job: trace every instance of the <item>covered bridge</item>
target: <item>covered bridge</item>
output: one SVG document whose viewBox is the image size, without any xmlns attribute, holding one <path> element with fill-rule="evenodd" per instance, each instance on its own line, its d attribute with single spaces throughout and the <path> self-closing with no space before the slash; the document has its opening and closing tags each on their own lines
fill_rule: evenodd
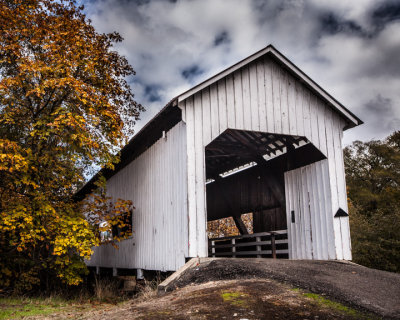
<svg viewBox="0 0 400 320">
<path fill-rule="evenodd" d="M 119 244 L 119 251 L 108 245 L 96 248 L 88 265 L 96 267 L 171 271 L 180 268 L 187 258 L 215 255 L 215 241 L 208 243 L 206 227 L 207 221 L 233 216 L 244 234 L 240 221 L 241 214 L 253 212 L 254 231 L 260 236 L 250 244 L 255 244 L 257 256 L 267 256 L 271 251 L 266 249 L 275 239 L 262 236 L 287 234 L 280 242 L 287 242 L 281 253 L 291 259 L 326 259 L 351 260 L 351 245 L 342 146 L 342 132 L 363 122 L 326 92 L 272 46 L 268 46 L 180 95 L 167 104 L 129 143 L 122 151 L 121 160 L 114 171 L 103 170 L 107 180 L 107 191 L 111 197 L 132 200 L 136 209 L 133 215 L 133 236 Z M 94 176 L 77 194 L 82 197 L 93 189 Z M 244 254 L 246 244 L 235 248 L 228 243 L 229 250 Z"/>
</svg>

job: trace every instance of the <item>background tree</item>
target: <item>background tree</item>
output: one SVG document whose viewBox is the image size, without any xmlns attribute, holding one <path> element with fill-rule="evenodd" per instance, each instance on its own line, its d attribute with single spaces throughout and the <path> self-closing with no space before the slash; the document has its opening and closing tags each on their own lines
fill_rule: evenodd
<svg viewBox="0 0 400 320">
<path fill-rule="evenodd" d="M 81 281 L 80 274 L 86 270 L 83 260 L 91 255 L 91 246 L 99 244 L 96 226 L 89 223 L 84 214 L 91 211 L 93 223 L 108 219 L 115 224 L 117 214 L 127 212 L 129 204 L 122 201 L 112 206 L 103 192 L 92 196 L 90 203 L 74 203 L 71 198 L 94 166 L 111 168 L 118 160 L 117 151 L 132 133 L 133 125 L 143 108 L 135 102 L 131 89 L 125 79 L 135 73 L 127 60 L 111 49 L 113 44 L 123 40 L 118 33 L 98 34 L 83 13 L 83 7 L 77 7 L 75 1 L 25 0 L 0 0 L 0 287 L 25 290 L 46 282 L 51 277 L 57 277 L 68 284 L 76 284 Z"/>
<path fill-rule="evenodd" d="M 383 141 L 376 141 L 364 142 L 356 141 L 344 150 L 346 175 L 350 208 L 350 216 L 353 257 L 354 261 L 363 265 L 389 271 L 400 272 L 400 150 L 400 131 L 396 131 Z"/>
<path fill-rule="evenodd" d="M 214 238 L 219 238 L 223 237 L 236 236 L 241 234 L 235 223 L 233 217 L 228 217 L 220 219 L 207 222 L 207 233 L 209 239 Z M 250 234 L 253 233 L 253 213 L 249 213 L 245 214 L 242 214 L 240 218 L 243 222 L 247 230 Z"/>
</svg>

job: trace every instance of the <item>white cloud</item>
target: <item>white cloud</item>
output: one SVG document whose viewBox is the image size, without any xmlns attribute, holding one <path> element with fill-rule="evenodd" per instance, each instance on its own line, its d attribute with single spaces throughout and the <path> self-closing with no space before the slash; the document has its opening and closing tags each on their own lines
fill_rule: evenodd
<svg viewBox="0 0 400 320">
<path fill-rule="evenodd" d="M 400 118 L 400 72 L 398 68 L 400 56 L 400 22 L 393 21 L 377 31 L 370 18 L 371 10 L 384 1 L 366 0 L 362 1 L 294 0 L 289 1 L 273 0 L 267 2 L 260 0 L 183 0 L 173 1 L 153 0 L 139 5 L 137 1 L 98 0 L 87 3 L 88 15 L 97 29 L 102 32 L 119 31 L 126 40 L 117 49 L 126 56 L 138 73 L 132 86 L 138 101 L 144 104 L 149 111 L 142 116 L 141 125 L 152 116 L 169 100 L 198 82 L 271 43 L 335 97 L 367 122 L 358 129 L 348 130 L 345 135 L 346 144 L 355 139 L 381 138 L 395 128 L 383 125 L 381 130 L 371 130 L 371 126 L 376 126 L 376 121 L 368 121 L 374 117 L 395 125 L 388 117 Z M 390 101 L 392 111 L 379 114 L 378 109 L 367 107 L 380 101 Z M 194 66 L 201 71 L 188 80 L 182 75 L 182 71 Z M 155 88 L 161 100 L 152 102 L 145 88 Z M 324 25 L 321 16 L 332 13 L 333 20 Z M 214 46 L 214 40 L 223 34 L 222 45 Z"/>
</svg>

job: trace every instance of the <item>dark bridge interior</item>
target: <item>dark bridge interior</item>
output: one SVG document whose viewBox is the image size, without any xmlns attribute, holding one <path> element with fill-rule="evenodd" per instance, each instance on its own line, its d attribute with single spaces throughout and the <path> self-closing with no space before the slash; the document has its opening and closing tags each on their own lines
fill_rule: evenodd
<svg viewBox="0 0 400 320">
<path fill-rule="evenodd" d="M 206 187 L 207 195 L 207 213 L 208 221 L 229 217 L 233 217 L 236 224 L 241 234 L 245 234 L 246 230 L 240 218 L 241 214 L 253 212 L 253 232 L 260 232 L 287 229 L 285 206 L 284 172 L 304 166 L 320 160 L 326 157 L 304 137 L 264 133 L 258 132 L 228 129 L 206 147 L 206 174 L 208 183 Z"/>
</svg>

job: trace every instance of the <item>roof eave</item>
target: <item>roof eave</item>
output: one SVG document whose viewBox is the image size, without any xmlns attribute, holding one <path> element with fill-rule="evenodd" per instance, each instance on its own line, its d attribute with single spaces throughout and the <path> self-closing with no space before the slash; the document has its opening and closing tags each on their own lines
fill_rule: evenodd
<svg viewBox="0 0 400 320">
<path fill-rule="evenodd" d="M 146 133 L 146 131 L 151 130 L 151 127 L 156 120 L 164 116 L 168 111 L 168 109 L 177 107 L 177 100 L 178 99 L 174 98 L 161 109 L 149 122 L 138 131 L 120 151 L 121 162 L 116 164 L 116 166 L 114 170 L 106 168 L 101 169 L 87 182 L 75 193 L 74 198 L 76 200 L 83 200 L 84 196 L 92 192 L 96 189 L 95 183 L 101 176 L 105 176 L 107 179 L 114 175 L 126 165 L 123 161 L 129 151 L 129 149 L 138 139 L 141 140 Z"/>
</svg>

